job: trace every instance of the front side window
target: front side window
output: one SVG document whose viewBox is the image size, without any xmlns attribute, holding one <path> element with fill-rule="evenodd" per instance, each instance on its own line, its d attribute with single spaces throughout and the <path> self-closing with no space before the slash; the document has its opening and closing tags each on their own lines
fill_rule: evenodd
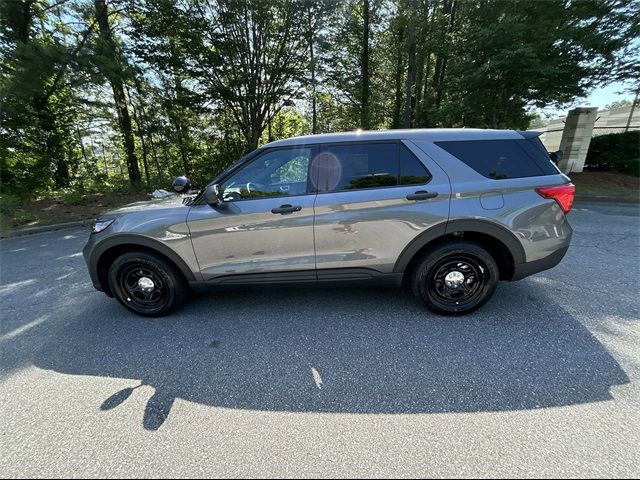
<svg viewBox="0 0 640 480">
<path fill-rule="evenodd" d="M 308 178 L 309 166 L 312 154 L 312 148 L 296 148 L 275 150 L 266 152 L 224 181 L 220 187 L 224 200 L 238 200 L 252 198 L 265 198 L 269 197 L 302 195 L 309 192 Z"/>
</svg>

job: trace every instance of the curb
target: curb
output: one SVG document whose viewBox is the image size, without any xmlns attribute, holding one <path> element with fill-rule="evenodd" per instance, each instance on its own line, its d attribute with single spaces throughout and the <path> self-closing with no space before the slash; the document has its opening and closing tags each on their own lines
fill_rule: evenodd
<svg viewBox="0 0 640 480">
<path fill-rule="evenodd" d="M 4 239 L 35 234 L 40 233 L 60 230 L 81 227 L 90 225 L 95 219 L 87 219 L 85 220 L 81 220 L 56 224 L 31 227 L 19 228 L 13 230 L 0 233 L 0 238 Z"/>
</svg>

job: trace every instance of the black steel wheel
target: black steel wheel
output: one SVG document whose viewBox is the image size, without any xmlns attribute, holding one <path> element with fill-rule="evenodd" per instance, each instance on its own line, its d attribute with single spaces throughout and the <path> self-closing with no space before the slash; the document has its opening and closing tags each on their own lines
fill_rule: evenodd
<svg viewBox="0 0 640 480">
<path fill-rule="evenodd" d="M 142 316 L 160 316 L 168 313 L 181 303 L 186 297 L 188 290 L 184 278 L 174 265 L 160 257 L 146 252 L 128 252 L 117 258 L 110 267 L 109 274 L 109 284 L 112 292 L 119 302 L 128 309 Z"/>
<path fill-rule="evenodd" d="M 429 252 L 418 262 L 411 279 L 414 293 L 427 307 L 439 314 L 452 315 L 460 315 L 468 313 L 480 307 L 494 294 L 499 278 L 499 272 L 495 260 L 484 248 L 472 242 L 456 241 L 448 244 L 444 244 Z"/>
</svg>

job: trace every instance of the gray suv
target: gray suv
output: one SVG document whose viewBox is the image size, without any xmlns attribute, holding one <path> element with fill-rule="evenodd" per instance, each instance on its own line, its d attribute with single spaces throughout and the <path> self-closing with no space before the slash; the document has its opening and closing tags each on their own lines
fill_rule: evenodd
<svg viewBox="0 0 640 480">
<path fill-rule="evenodd" d="M 139 315 L 156 316 L 166 314 L 186 299 L 191 289 L 247 285 L 290 284 L 409 285 L 418 299 L 437 314 L 462 315 L 480 307 L 493 295 L 499 280 L 517 280 L 559 264 L 570 244 L 572 230 L 565 216 L 572 206 L 575 186 L 558 170 L 535 133 L 498 130 L 456 129 L 359 132 L 299 137 L 272 142 L 239 160 L 198 192 L 190 193 L 187 179 L 173 183 L 176 189 L 188 193 L 130 205 L 104 215 L 95 223 L 84 253 L 94 286 Z"/>
</svg>

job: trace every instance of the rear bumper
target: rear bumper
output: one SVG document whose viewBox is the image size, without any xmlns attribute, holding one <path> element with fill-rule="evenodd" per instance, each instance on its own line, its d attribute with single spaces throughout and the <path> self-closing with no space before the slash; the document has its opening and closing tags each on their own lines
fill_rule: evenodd
<svg viewBox="0 0 640 480">
<path fill-rule="evenodd" d="M 516 265 L 514 267 L 514 274 L 511 280 L 513 281 L 520 280 L 536 273 L 553 268 L 563 259 L 570 245 L 564 247 L 559 249 L 550 255 L 541 259 Z"/>
</svg>

